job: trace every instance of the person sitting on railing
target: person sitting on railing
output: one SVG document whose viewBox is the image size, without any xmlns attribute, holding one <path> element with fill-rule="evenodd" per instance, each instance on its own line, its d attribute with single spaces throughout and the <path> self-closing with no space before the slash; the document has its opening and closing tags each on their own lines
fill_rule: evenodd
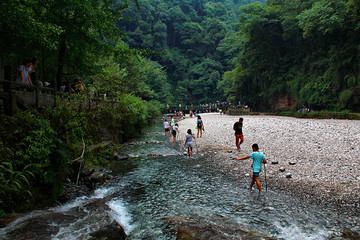
<svg viewBox="0 0 360 240">
<path fill-rule="evenodd" d="M 32 61 L 30 60 L 25 60 L 22 65 L 21 64 L 17 70 L 16 79 L 17 84 L 18 83 L 32 84 L 31 79 L 29 73 L 31 71 Z"/>
</svg>

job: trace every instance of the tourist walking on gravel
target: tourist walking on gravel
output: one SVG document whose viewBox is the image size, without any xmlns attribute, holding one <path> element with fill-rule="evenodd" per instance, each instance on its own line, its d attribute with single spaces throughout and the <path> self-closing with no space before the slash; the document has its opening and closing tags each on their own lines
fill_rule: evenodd
<svg viewBox="0 0 360 240">
<path fill-rule="evenodd" d="M 193 153 L 193 139 L 195 139 L 195 136 L 192 134 L 191 129 L 188 129 L 187 132 L 185 144 L 184 144 L 187 148 L 188 152 L 188 156 L 191 157 L 192 157 Z"/>
<path fill-rule="evenodd" d="M 255 182 L 257 186 L 259 191 L 259 196 L 263 196 L 263 191 L 262 193 L 261 185 L 259 177 L 260 173 L 262 169 L 262 163 L 266 164 L 266 161 L 265 156 L 261 151 L 260 153 L 258 144 L 253 144 L 252 147 L 253 151 L 250 155 L 240 158 L 235 158 L 236 160 L 240 160 L 249 159 L 249 158 L 253 159 L 252 168 L 253 166 L 253 174 L 251 183 L 249 189 L 253 189 L 252 188 Z"/>
<path fill-rule="evenodd" d="M 175 125 L 175 118 L 173 117 L 171 117 L 170 125 L 170 129 L 174 129 L 173 128 Z M 176 116 L 176 113 L 175 114 Z"/>
<path fill-rule="evenodd" d="M 200 139 L 202 136 L 202 132 L 204 127 L 203 122 L 200 116 L 201 115 L 198 115 L 197 124 L 197 128 L 196 126 L 197 130 L 197 138 L 199 138 L 199 132 L 200 134 Z"/>
<path fill-rule="evenodd" d="M 243 118 L 239 118 L 239 121 L 234 123 L 233 130 L 235 131 L 235 135 L 236 141 L 235 141 L 238 152 L 240 150 L 240 146 L 243 142 L 244 140 L 242 128 L 243 126 Z"/>
<path fill-rule="evenodd" d="M 164 123 L 165 133 L 165 137 L 168 138 L 169 137 L 170 129 L 169 123 L 165 118 Z"/>
</svg>

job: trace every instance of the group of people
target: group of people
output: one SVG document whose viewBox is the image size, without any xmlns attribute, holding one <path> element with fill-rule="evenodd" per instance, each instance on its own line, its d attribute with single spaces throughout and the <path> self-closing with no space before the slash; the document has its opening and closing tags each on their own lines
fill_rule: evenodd
<svg viewBox="0 0 360 240">
<path fill-rule="evenodd" d="M 252 145 L 252 147 L 253 152 L 249 155 L 241 158 L 234 158 L 237 160 L 242 160 L 249 159 L 249 158 L 253 160 L 252 166 L 253 170 L 252 180 L 249 189 L 252 189 L 253 185 L 256 183 L 257 186 L 259 191 L 259 196 L 263 196 L 264 195 L 261 188 L 260 178 L 260 173 L 262 169 L 262 163 L 266 164 L 266 162 L 265 155 L 261 152 L 259 151 L 259 147 L 256 143 Z M 235 132 L 235 144 L 237 148 L 238 151 L 240 151 L 240 145 L 244 142 L 243 129 L 242 131 L 243 125 L 243 118 L 239 118 L 239 120 L 238 121 L 234 123 L 233 129 Z"/>
<path fill-rule="evenodd" d="M 264 193 L 262 191 L 260 180 L 260 173 L 262 170 L 262 164 L 266 164 L 265 154 L 259 151 L 259 146 L 255 142 L 252 147 L 253 152 L 247 156 L 239 158 L 235 158 L 235 160 L 253 159 L 252 166 L 253 171 L 251 183 L 249 189 L 253 188 L 254 184 L 256 184 L 259 191 L 258 195 L 263 197 Z M 235 132 L 235 144 L 239 152 L 240 150 L 240 145 L 244 142 L 243 129 L 243 118 L 239 118 L 239 120 L 233 124 L 233 129 Z M 193 139 L 195 139 L 195 134 L 193 134 L 191 129 L 188 129 L 185 139 L 185 145 L 187 149 L 190 159 L 193 155 L 193 146 L 194 144 Z M 204 125 L 200 115 L 197 114 L 197 122 L 196 128 L 198 131 L 197 138 L 202 137 L 202 132 L 204 129 Z M 170 130 L 170 124 L 165 120 L 164 124 L 165 128 L 165 134 L 169 134 Z M 174 135 L 176 140 L 176 132 L 178 132 L 178 127 L 176 123 L 175 133 L 173 129 L 173 137 Z"/>
<path fill-rule="evenodd" d="M 193 154 L 193 139 L 195 139 L 195 134 L 192 134 L 192 132 L 190 128 L 189 130 L 188 128 L 184 146 L 185 145 L 188 151 L 188 156 L 191 158 Z M 197 121 L 196 125 L 197 133 L 197 138 L 199 138 L 199 133 L 200 135 L 201 138 L 202 136 L 202 132 L 204 129 L 204 125 L 202 120 L 200 116 L 200 115 L 197 114 Z"/>
<path fill-rule="evenodd" d="M 18 67 L 16 73 L 16 80 L 14 80 L 18 83 L 21 83 L 33 85 L 33 84 L 32 80 L 36 80 L 35 66 L 37 65 L 37 60 L 38 59 L 34 58 L 31 60 L 28 59 L 24 61 L 23 64 Z"/>
<path fill-rule="evenodd" d="M 68 85 L 64 85 L 60 87 L 60 92 L 69 93 L 73 94 L 78 93 L 84 94 L 84 87 L 81 80 L 77 78 L 75 78 L 70 86 Z"/>
<path fill-rule="evenodd" d="M 170 122 L 167 121 L 167 119 L 164 119 L 164 123 L 165 135 L 166 138 L 169 138 L 170 133 L 170 131 L 173 137 L 172 143 L 176 144 L 176 141 L 177 133 L 179 133 L 179 128 L 177 123 L 175 123 L 175 118 L 173 117 L 172 116 Z"/>
<path fill-rule="evenodd" d="M 28 84 L 31 85 L 36 84 L 36 81 L 40 86 L 44 86 L 47 87 L 51 84 L 48 82 L 44 82 L 40 81 L 40 79 L 35 70 L 35 68 L 38 64 L 38 59 L 34 58 L 30 60 L 29 59 L 24 61 L 22 65 L 19 66 L 16 70 L 15 79 L 16 83 Z"/>
</svg>

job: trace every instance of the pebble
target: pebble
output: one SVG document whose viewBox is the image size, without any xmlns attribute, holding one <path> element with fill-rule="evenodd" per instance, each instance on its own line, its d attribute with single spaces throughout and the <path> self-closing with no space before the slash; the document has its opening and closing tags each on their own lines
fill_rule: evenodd
<svg viewBox="0 0 360 240">
<path fill-rule="evenodd" d="M 285 172 L 285 168 L 284 167 L 280 167 L 279 170 L 281 172 Z"/>
<path fill-rule="evenodd" d="M 243 206 L 241 205 L 237 207 L 236 210 L 237 211 L 241 210 L 242 208 L 243 210 Z"/>
</svg>

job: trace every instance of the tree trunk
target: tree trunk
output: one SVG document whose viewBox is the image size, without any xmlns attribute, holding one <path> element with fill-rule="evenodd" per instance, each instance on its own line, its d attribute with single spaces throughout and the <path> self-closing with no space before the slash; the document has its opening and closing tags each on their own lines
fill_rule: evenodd
<svg viewBox="0 0 360 240">
<path fill-rule="evenodd" d="M 4 75 L 5 77 L 4 73 L 4 69 L 3 58 L 3 54 L 4 53 L 0 52 L 0 80 L 4 80 Z"/>
<path fill-rule="evenodd" d="M 62 77 L 64 68 L 64 64 L 66 52 L 67 40 L 66 34 L 65 33 L 61 35 L 60 40 L 60 45 L 58 59 L 58 67 L 56 79 L 56 84 L 55 82 L 56 89 L 59 89 L 62 84 Z"/>
</svg>

